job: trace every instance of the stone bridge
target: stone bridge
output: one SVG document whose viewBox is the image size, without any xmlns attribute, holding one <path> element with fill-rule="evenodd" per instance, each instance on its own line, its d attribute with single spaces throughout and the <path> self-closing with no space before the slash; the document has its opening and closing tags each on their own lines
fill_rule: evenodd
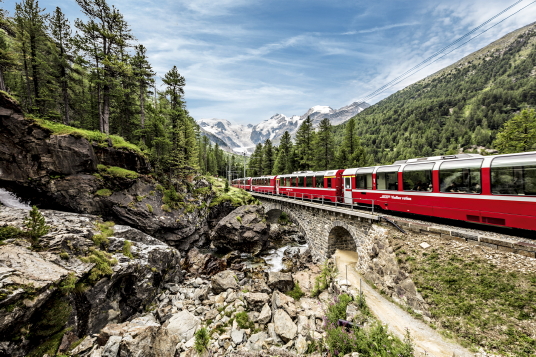
<svg viewBox="0 0 536 357">
<path fill-rule="evenodd" d="M 379 217 L 376 215 L 336 206 L 310 202 L 252 192 L 253 196 L 261 202 L 270 221 L 276 223 L 282 212 L 286 213 L 291 220 L 298 225 L 300 230 L 306 238 L 314 258 L 322 261 L 330 257 L 337 249 L 355 251 L 360 256 L 359 265 L 366 264 L 368 256 L 366 252 L 370 251 L 375 237 L 379 234 L 383 234 L 386 230 L 373 224 L 379 221 Z"/>
</svg>

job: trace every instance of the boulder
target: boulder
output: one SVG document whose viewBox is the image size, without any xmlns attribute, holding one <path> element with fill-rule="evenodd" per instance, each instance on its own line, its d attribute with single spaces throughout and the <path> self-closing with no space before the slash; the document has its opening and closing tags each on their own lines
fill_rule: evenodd
<svg viewBox="0 0 536 357">
<path fill-rule="evenodd" d="M 268 303 L 270 299 L 269 295 L 268 295 L 264 293 L 246 293 L 244 296 L 250 310 L 259 311 L 260 311 L 262 307 Z"/>
<path fill-rule="evenodd" d="M 278 290 L 284 292 L 291 290 L 294 286 L 294 282 L 291 273 L 273 272 L 269 272 L 268 277 L 268 286 L 273 290 Z"/>
<path fill-rule="evenodd" d="M 304 336 L 301 335 L 296 339 L 295 344 L 296 352 L 300 355 L 302 355 L 306 353 L 307 349 L 308 346 L 307 341 Z"/>
<path fill-rule="evenodd" d="M 274 326 L 276 334 L 285 342 L 288 342 L 296 337 L 297 331 L 297 325 L 293 322 L 291 318 L 284 310 L 278 309 L 274 315 Z"/>
<path fill-rule="evenodd" d="M 122 340 L 122 336 L 111 336 L 104 347 L 102 354 L 102 357 L 117 357 L 118 355 L 120 344 Z"/>
<path fill-rule="evenodd" d="M 242 330 L 233 330 L 231 333 L 231 338 L 236 345 L 241 344 L 243 341 L 245 336 L 245 332 Z"/>
<path fill-rule="evenodd" d="M 266 246 L 269 235 L 269 225 L 263 220 L 264 210 L 262 206 L 257 206 L 249 205 L 239 207 L 233 211 L 219 222 L 213 230 L 211 236 L 213 246 L 219 249 L 226 249 L 249 253 L 256 255 Z"/>
<path fill-rule="evenodd" d="M 191 339 L 194 335 L 194 334 L 201 325 L 201 320 L 189 312 L 185 310 L 173 315 L 163 327 L 166 327 L 170 334 L 178 336 L 179 341 L 187 341 Z"/>
<path fill-rule="evenodd" d="M 238 289 L 238 284 L 236 274 L 231 270 L 226 270 L 214 275 L 211 279 L 212 286 L 212 290 L 216 295 L 228 289 L 232 289 L 234 290 Z"/>
<path fill-rule="evenodd" d="M 260 324 L 266 324 L 270 322 L 272 315 L 271 309 L 269 305 L 267 304 L 265 304 L 262 309 L 257 319 L 257 322 Z"/>
<path fill-rule="evenodd" d="M 263 331 L 258 333 L 251 335 L 246 344 L 246 349 L 250 351 L 260 351 L 263 349 L 264 341 L 268 338 L 268 334 Z"/>
</svg>

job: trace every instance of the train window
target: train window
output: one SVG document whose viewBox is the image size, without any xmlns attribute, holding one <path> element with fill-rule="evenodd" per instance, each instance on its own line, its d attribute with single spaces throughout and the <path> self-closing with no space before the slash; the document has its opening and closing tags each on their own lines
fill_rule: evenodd
<svg viewBox="0 0 536 357">
<path fill-rule="evenodd" d="M 536 155 L 524 155 L 504 157 L 495 158 L 491 164 L 491 188 L 492 194 L 505 195 L 525 195 L 536 196 Z"/>
<path fill-rule="evenodd" d="M 442 163 L 439 170 L 440 190 L 442 192 L 455 193 L 480 194 L 481 192 L 481 168 L 483 159 L 472 159 L 474 160 L 469 160 L 446 162 Z"/>
<path fill-rule="evenodd" d="M 324 188 L 324 176 L 316 176 L 315 179 L 315 186 L 318 188 Z"/>
<path fill-rule="evenodd" d="M 370 169 L 358 169 L 358 170 L 355 176 L 356 184 L 356 188 L 359 189 L 372 189 L 372 176 L 373 168 L 368 168 Z"/>
<path fill-rule="evenodd" d="M 326 188 L 331 188 L 332 186 L 332 180 L 331 178 L 327 178 L 326 181 Z"/>
<path fill-rule="evenodd" d="M 403 168 L 403 187 L 404 191 L 425 191 L 432 192 L 432 170 L 435 163 L 427 163 L 423 164 L 408 165 Z"/>
<path fill-rule="evenodd" d="M 307 176 L 306 179 L 306 187 L 313 187 L 313 176 Z"/>
<path fill-rule="evenodd" d="M 377 190 L 398 190 L 398 171 L 400 166 L 390 166 L 388 167 L 382 167 L 378 168 L 376 175 L 377 179 Z"/>
<path fill-rule="evenodd" d="M 304 187 L 304 177 L 299 177 L 297 178 L 298 180 L 298 187 Z"/>
<path fill-rule="evenodd" d="M 349 189 L 353 188 L 351 186 L 351 177 L 345 177 L 344 180 L 345 189 Z"/>
</svg>

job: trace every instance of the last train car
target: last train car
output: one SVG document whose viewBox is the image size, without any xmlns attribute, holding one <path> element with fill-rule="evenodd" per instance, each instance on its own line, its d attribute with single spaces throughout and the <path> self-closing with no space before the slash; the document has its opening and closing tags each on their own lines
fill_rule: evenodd
<svg viewBox="0 0 536 357">
<path fill-rule="evenodd" d="M 341 177 L 343 170 L 314 171 L 305 171 L 295 172 L 291 174 L 277 176 L 276 185 L 276 192 L 277 194 L 299 199 L 312 199 L 335 202 L 341 202 L 342 198 Z"/>
<path fill-rule="evenodd" d="M 486 156 L 468 154 L 441 156 L 397 161 L 391 165 L 347 169 L 342 173 L 343 201 L 348 204 L 371 205 L 387 210 L 403 212 L 516 228 L 536 230 L 536 152 Z"/>
</svg>

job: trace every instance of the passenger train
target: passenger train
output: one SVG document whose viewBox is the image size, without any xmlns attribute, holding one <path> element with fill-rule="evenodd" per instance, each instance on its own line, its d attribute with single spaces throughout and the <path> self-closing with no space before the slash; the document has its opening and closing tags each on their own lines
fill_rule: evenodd
<svg viewBox="0 0 536 357">
<path fill-rule="evenodd" d="M 232 186 L 256 192 L 287 196 L 293 198 L 346 204 L 353 206 L 366 206 L 389 211 L 396 211 L 522 229 L 536 230 L 536 152 L 521 153 L 487 156 L 472 154 L 449 155 L 396 161 L 391 165 L 364 167 L 314 172 L 296 172 L 284 175 L 242 178 L 232 181 Z"/>
</svg>

